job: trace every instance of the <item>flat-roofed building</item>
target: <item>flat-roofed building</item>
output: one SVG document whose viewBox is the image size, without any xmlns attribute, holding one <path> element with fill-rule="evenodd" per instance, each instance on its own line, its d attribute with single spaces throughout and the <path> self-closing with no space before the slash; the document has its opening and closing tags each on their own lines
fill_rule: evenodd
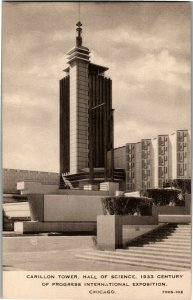
<svg viewBox="0 0 193 300">
<path fill-rule="evenodd" d="M 191 136 L 189 130 L 178 130 L 174 133 L 170 134 L 162 134 L 153 139 L 143 139 L 137 143 L 127 143 L 125 146 L 114 149 L 114 165 L 116 166 L 121 164 L 121 167 L 125 169 L 126 175 L 126 191 L 138 191 L 142 189 L 162 187 L 165 182 L 175 179 L 191 179 Z M 125 166 L 123 165 L 125 160 Z"/>
<path fill-rule="evenodd" d="M 172 163 L 173 167 L 172 170 L 171 175 L 168 179 L 184 179 L 191 178 L 191 135 L 189 130 L 177 130 L 176 132 L 171 134 L 170 137 L 170 147 L 171 147 L 170 151 L 170 155 L 172 158 Z"/>
</svg>

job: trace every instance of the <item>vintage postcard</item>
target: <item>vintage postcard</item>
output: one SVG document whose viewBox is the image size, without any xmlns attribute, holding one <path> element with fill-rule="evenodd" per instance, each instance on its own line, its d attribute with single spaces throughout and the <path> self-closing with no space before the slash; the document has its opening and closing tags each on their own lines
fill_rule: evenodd
<svg viewBox="0 0 193 300">
<path fill-rule="evenodd" d="M 3 1 L 2 6 L 2 93 L 3 127 L 3 234 L 3 299 L 85 299 L 118 300 L 122 299 L 147 300 L 191 300 L 191 78 L 191 2 L 99 2 Z"/>
</svg>

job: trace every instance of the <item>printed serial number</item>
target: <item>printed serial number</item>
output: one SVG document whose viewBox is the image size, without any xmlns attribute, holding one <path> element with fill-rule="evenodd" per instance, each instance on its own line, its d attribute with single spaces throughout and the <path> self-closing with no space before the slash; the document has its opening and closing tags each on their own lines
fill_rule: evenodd
<svg viewBox="0 0 193 300">
<path fill-rule="evenodd" d="M 178 293 L 179 294 L 183 294 L 183 291 L 180 290 L 174 291 L 165 290 L 165 292 L 163 289 L 162 293 L 168 293 L 173 294 Z"/>
</svg>

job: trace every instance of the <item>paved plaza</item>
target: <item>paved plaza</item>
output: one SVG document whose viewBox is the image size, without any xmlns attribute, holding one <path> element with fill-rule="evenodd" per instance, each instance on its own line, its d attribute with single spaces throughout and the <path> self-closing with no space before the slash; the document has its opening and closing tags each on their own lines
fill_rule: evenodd
<svg viewBox="0 0 193 300">
<path fill-rule="evenodd" d="M 3 237 L 3 266 L 5 271 L 21 271 L 19 270 L 34 271 L 36 270 L 41 271 L 91 271 L 120 271 L 133 271 L 142 270 L 142 268 L 134 266 L 127 266 L 98 262 L 80 260 L 75 258 L 75 255 L 94 250 L 93 243 L 93 236 L 19 236 L 17 237 Z"/>
</svg>

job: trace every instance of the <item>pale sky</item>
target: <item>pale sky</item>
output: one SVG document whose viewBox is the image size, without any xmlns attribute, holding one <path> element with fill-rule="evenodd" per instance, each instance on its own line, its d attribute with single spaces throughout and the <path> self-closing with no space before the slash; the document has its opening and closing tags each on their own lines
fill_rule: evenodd
<svg viewBox="0 0 193 300">
<path fill-rule="evenodd" d="M 83 45 L 89 48 L 91 52 L 91 62 L 109 67 L 108 75 L 113 80 L 113 106 L 115 110 L 115 148 L 129 142 L 137 142 L 144 138 L 153 138 L 160 134 L 172 133 L 177 129 L 189 129 L 191 116 L 190 77 L 190 3 L 146 2 L 112 3 L 81 3 L 80 10 L 80 19 L 83 25 Z M 62 71 L 66 66 L 66 54 L 75 44 L 75 25 L 79 18 L 78 3 L 35 3 L 3 3 L 3 167 L 44 171 L 59 171 L 59 80 L 65 75 Z"/>
</svg>

